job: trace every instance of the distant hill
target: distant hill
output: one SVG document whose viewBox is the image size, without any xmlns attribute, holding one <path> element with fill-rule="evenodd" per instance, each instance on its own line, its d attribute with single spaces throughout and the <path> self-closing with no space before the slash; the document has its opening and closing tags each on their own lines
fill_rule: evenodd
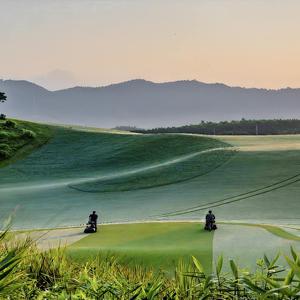
<svg viewBox="0 0 300 300">
<path fill-rule="evenodd" d="M 40 121 L 103 127 L 113 127 L 124 124 L 145 128 L 168 126 L 176 126 L 201 122 L 201 120 L 214 121 L 248 119 L 285 119 L 300 118 L 300 89 L 293 89 L 289 88 L 277 90 L 272 90 L 251 88 L 231 87 L 221 84 L 208 84 L 196 81 L 181 81 L 162 83 L 155 83 L 143 80 L 134 80 L 97 88 L 87 87 L 76 87 L 64 90 L 50 91 L 28 81 L 0 80 L 0 91 L 7 93 L 8 101 L 0 106 L 0 110 L 11 117 Z"/>
</svg>

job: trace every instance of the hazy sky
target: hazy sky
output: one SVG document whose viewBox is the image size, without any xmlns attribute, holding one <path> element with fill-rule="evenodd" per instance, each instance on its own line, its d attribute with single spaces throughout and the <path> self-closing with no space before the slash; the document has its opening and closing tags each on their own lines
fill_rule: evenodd
<svg viewBox="0 0 300 300">
<path fill-rule="evenodd" d="M 207 82 L 221 82 L 232 85 L 264 87 L 268 88 L 293 87 L 300 87 L 300 0 L 294 0 L 169 0 L 17 0 L 0 0 L 0 78 L 17 78 L 33 80 L 46 86 L 52 90 L 78 84 L 95 86 L 137 78 L 143 78 L 158 82 L 185 79 L 195 79 Z"/>
</svg>

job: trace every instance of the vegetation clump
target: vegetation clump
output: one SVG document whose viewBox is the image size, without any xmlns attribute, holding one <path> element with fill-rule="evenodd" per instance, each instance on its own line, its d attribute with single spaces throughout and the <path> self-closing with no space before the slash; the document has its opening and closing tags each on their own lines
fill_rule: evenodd
<svg viewBox="0 0 300 300">
<path fill-rule="evenodd" d="M 12 158 L 16 158 L 18 155 L 23 156 L 31 152 L 35 148 L 45 143 L 49 139 L 50 135 L 50 131 L 48 127 L 28 122 L 18 121 L 7 119 L 5 114 L 1 113 L 0 116 L 0 167 L 9 162 Z M 7 101 L 7 96 L 2 92 L 0 92 L 0 103 Z"/>
<path fill-rule="evenodd" d="M 3 125 L 4 127 L 11 128 L 16 128 L 17 125 L 16 122 L 15 122 L 11 120 L 7 120 Z"/>
<path fill-rule="evenodd" d="M 11 158 L 12 150 L 9 145 L 5 144 L 6 143 L 1 143 L 0 146 L 0 160 L 1 158 L 6 159 L 8 159 L 10 156 Z"/>
<path fill-rule="evenodd" d="M 22 129 L 22 137 L 25 138 L 33 139 L 36 138 L 36 135 L 33 131 L 25 129 Z"/>
<path fill-rule="evenodd" d="M 34 149 L 40 146 L 49 140 L 51 136 L 51 131 L 50 127 L 46 126 L 23 121 L 12 120 L 8 119 L 9 120 L 3 119 L 5 120 L 0 120 L 0 166 L 8 162 L 12 159 L 23 156 L 29 153 Z"/>
<path fill-rule="evenodd" d="M 266 256 L 257 261 L 257 268 L 254 273 L 247 270 L 241 270 L 233 260 L 229 261 L 230 273 L 223 271 L 223 257 L 219 256 L 213 273 L 207 274 L 197 258 L 192 257 L 190 263 L 180 262 L 173 276 L 166 275 L 163 271 L 156 271 L 136 266 L 130 267 L 120 264 L 116 258 L 112 256 L 90 258 L 86 263 L 79 263 L 71 259 L 63 248 L 54 249 L 43 252 L 38 251 L 34 244 L 28 240 L 16 242 L 11 241 L 3 242 L 6 232 L 1 235 L 0 254 L 0 299 L 179 299 L 295 299 L 299 299 L 300 287 L 299 283 L 300 277 L 300 257 L 291 247 L 291 255 L 285 257 L 290 268 L 284 268 L 278 264 L 279 254 L 271 260 Z"/>
</svg>

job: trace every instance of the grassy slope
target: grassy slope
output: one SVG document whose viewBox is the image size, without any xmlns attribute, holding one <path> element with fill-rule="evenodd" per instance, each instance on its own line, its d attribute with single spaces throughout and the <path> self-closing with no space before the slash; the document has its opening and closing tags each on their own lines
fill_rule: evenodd
<svg viewBox="0 0 300 300">
<path fill-rule="evenodd" d="M 237 195 L 244 193 L 248 193 L 244 199 L 230 203 L 230 201 L 221 201 L 221 205 L 214 209 L 220 219 L 229 221 L 233 220 L 243 222 L 299 224 L 298 219 L 299 204 L 298 200 L 298 196 L 300 185 L 299 179 L 300 161 L 300 136 L 234 137 L 218 137 L 221 139 L 238 147 L 240 151 L 229 161 L 213 172 L 202 178 L 198 183 L 198 188 L 201 193 L 198 201 L 194 201 L 196 209 L 191 213 L 182 216 L 188 218 L 204 213 L 207 209 L 202 210 L 205 204 L 209 204 L 205 207 L 210 207 L 222 199 L 234 200 Z M 181 210 L 183 212 L 194 205 L 182 205 Z M 289 180 L 283 184 L 277 184 L 292 176 L 296 176 L 293 180 Z M 259 195 L 256 191 L 270 185 L 274 186 L 267 189 L 261 190 Z M 171 213 L 176 210 L 170 210 Z M 176 208 L 179 210 L 180 206 Z"/>
<path fill-rule="evenodd" d="M 202 175 L 214 169 L 228 159 L 232 152 L 227 150 L 213 152 L 211 156 L 207 154 L 203 155 L 200 151 L 227 146 L 225 143 L 205 137 L 170 135 L 159 135 L 147 136 L 86 132 L 64 128 L 56 128 L 54 138 L 46 145 L 23 160 L 0 170 L 0 187 L 3 197 L 1 205 L 8 212 L 18 205 L 22 207 L 15 224 L 24 227 L 41 227 L 71 225 L 77 225 L 83 222 L 91 209 L 101 210 L 102 219 L 111 220 L 138 219 L 161 211 L 161 205 L 169 206 L 174 197 L 173 189 L 177 187 L 179 182 L 188 182 L 188 178 Z M 89 194 L 73 188 L 82 185 L 95 192 Z M 107 186 L 111 190 L 124 190 L 128 192 L 107 192 Z M 175 197 L 181 195 L 176 191 Z M 160 190 L 166 191 L 161 194 Z"/>
<path fill-rule="evenodd" d="M 25 121 L 13 120 L 16 126 L 11 128 L 5 126 L 5 121 L 0 121 L 0 144 L 4 144 L 8 145 L 11 150 L 10 156 L 4 160 L 4 158 L 0 159 L 0 167 L 3 167 L 27 156 L 34 150 L 40 147 L 49 141 L 49 140 L 53 135 L 53 130 L 49 126 Z M 34 137 L 32 138 L 27 137 L 22 134 L 22 130 L 29 130 L 34 133 Z"/>
<path fill-rule="evenodd" d="M 218 152 L 199 154 L 202 150 L 223 146 L 223 143 L 204 137 L 184 135 L 150 135 L 145 136 L 76 131 L 65 128 L 57 129 L 53 139 L 48 144 L 24 159 L 0 170 L 1 207 L 6 211 L 10 211 L 20 204 L 21 208 L 15 224 L 24 227 L 39 227 L 77 225 L 84 222 L 90 210 L 99 210 L 103 221 L 120 221 L 154 219 L 165 213 L 214 202 L 224 198 L 251 191 L 255 191 L 269 185 L 275 184 L 298 173 L 300 168 L 300 136 L 244 137 L 220 137 L 221 140 L 238 146 L 240 151 L 228 159 L 227 155 L 231 151 L 224 151 L 220 157 Z M 300 186 L 299 182 L 293 182 L 288 186 L 259 195 L 254 195 L 244 200 L 223 205 L 214 209 L 219 220 L 229 221 L 234 220 L 243 222 L 299 224 L 298 216 L 299 206 L 298 196 Z M 206 209 L 183 215 L 179 215 L 172 218 L 200 219 L 205 213 Z"/>
<path fill-rule="evenodd" d="M 55 128 L 55 136 L 50 143 L 20 161 L 0 170 L 1 211 L 11 211 L 16 205 L 21 205 L 16 223 L 23 227 L 41 227 L 74 224 L 84 221 L 89 211 L 93 209 L 100 210 L 104 221 L 134 220 L 156 216 L 162 213 L 213 202 L 219 199 L 259 189 L 267 185 L 274 184 L 298 173 L 300 165 L 299 146 L 300 136 L 252 137 L 223 137 L 219 139 L 239 147 L 240 151 L 229 159 L 221 159 L 221 163 L 213 156 L 208 157 L 218 168 L 207 168 L 206 160 L 193 155 L 200 151 L 225 145 L 214 140 L 193 136 L 172 135 L 142 136 L 120 135 L 103 133 L 76 131 L 65 128 Z M 188 256 L 194 253 L 206 257 L 203 261 L 210 262 L 211 247 L 204 232 L 199 232 L 191 227 L 172 229 L 131 229 L 131 237 L 121 230 L 125 225 L 114 225 L 120 228 L 112 233 L 107 229 L 74 245 L 71 252 L 78 258 L 106 249 L 121 255 L 126 251 L 134 261 L 143 261 L 147 264 L 162 265 L 167 269 L 182 255 Z M 240 201 L 224 205 L 214 209 L 218 219 L 278 223 L 299 224 L 298 213 L 300 208 L 298 198 L 300 185 L 298 181 L 288 186 Z M 217 252 L 223 250 L 230 251 L 238 236 L 230 228 L 222 238 L 222 231 L 217 231 Z M 246 247 L 251 248 L 251 240 L 256 238 L 251 229 L 239 232 L 239 239 L 244 239 Z M 178 169 L 170 168 L 169 162 L 187 155 L 192 155 L 187 159 L 179 160 Z M 205 212 L 200 210 L 190 214 L 176 217 L 195 218 L 199 219 Z M 281 238 L 290 238 L 283 232 L 272 227 L 267 230 Z M 155 182 L 161 178 L 163 182 L 167 176 L 160 177 L 164 170 L 174 184 Z M 137 169 L 143 169 L 136 180 L 131 178 Z M 78 186 L 88 188 L 89 194 L 73 188 Z M 259 232 L 262 241 L 268 241 L 270 236 Z M 112 190 L 121 186 L 118 192 L 106 192 L 107 185 Z M 278 240 L 270 239 L 270 244 L 273 248 L 278 244 Z M 144 182 L 152 183 L 152 188 L 145 189 Z M 152 166 L 166 163 L 153 172 Z M 239 247 L 237 242 L 235 251 L 242 251 Z M 126 240 L 119 243 L 123 236 Z M 152 172 L 143 173 L 146 169 Z M 195 226 L 193 223 L 185 226 Z"/>
<path fill-rule="evenodd" d="M 92 234 L 81 240 L 73 244 L 68 250 L 71 256 L 77 259 L 85 259 L 89 256 L 98 254 L 105 255 L 106 253 L 117 255 L 121 261 L 131 264 L 141 264 L 148 267 L 161 268 L 165 270 L 172 270 L 177 264 L 180 259 L 187 260 L 193 255 L 199 258 L 209 273 L 211 271 L 212 257 L 212 244 L 213 234 L 203 230 L 203 225 L 198 223 L 145 223 L 143 224 L 111 225 L 107 226 L 102 226 L 96 234 Z"/>
<path fill-rule="evenodd" d="M 86 186 L 87 191 L 91 189 L 102 191 L 101 185 L 110 185 L 110 190 L 120 190 L 120 180 L 123 184 L 123 188 L 127 190 L 159 185 L 189 178 L 209 171 L 230 157 L 231 151 L 217 151 L 211 155 L 193 155 L 204 150 L 228 146 L 228 144 L 205 137 L 184 137 L 172 135 L 163 135 L 145 136 L 76 131 L 63 128 L 55 128 L 55 137 L 48 145 L 24 161 L 19 162 L 16 166 L 23 173 L 28 175 L 27 181 L 33 182 L 39 180 L 42 175 L 44 180 L 55 180 L 68 177 L 73 187 L 79 185 Z M 9 174 L 4 178 L 7 183 L 15 183 L 20 179 L 14 174 Z M 162 175 L 163 171 L 171 177 L 167 183 L 161 177 L 159 182 L 154 182 L 158 174 Z M 171 161 L 182 157 L 186 158 L 183 163 L 179 160 L 176 164 Z M 138 180 L 142 176 L 147 176 L 147 180 Z M 174 175 L 174 169 L 169 168 L 178 168 L 178 172 Z M 204 162 L 204 167 L 195 167 Z M 77 178 L 84 180 L 76 183 Z M 151 173 L 149 177 L 149 166 Z M 30 163 L 30 169 L 27 168 Z M 44 169 L 46 164 L 48 168 Z"/>
<path fill-rule="evenodd" d="M 273 185 L 299 173 L 300 167 L 300 136 L 250 137 L 220 137 L 221 141 L 235 145 L 240 150 L 235 156 L 227 157 L 228 151 L 220 159 L 210 153 L 198 156 L 194 154 L 207 149 L 226 146 L 221 142 L 201 137 L 177 135 L 138 136 L 79 131 L 66 128 L 53 128 L 55 135 L 51 142 L 25 158 L 0 170 L 1 213 L 10 211 L 20 204 L 21 208 L 17 213 L 16 224 L 23 227 L 41 227 L 74 224 L 84 221 L 90 210 L 95 209 L 99 210 L 104 221 L 147 219 L 155 218 L 163 213 L 211 203 L 227 197 L 258 190 L 269 185 Z M 145 224 L 149 229 L 133 227 L 125 232 L 121 230 L 125 225 L 114 225 L 119 229 L 112 233 L 105 226 L 103 232 L 78 242 L 70 251 L 77 258 L 96 253 L 102 249 L 121 255 L 130 253 L 129 257 L 122 259 L 137 262 L 145 261 L 146 265 L 162 266 L 168 270 L 180 256 L 200 255 L 209 266 L 211 262 L 211 242 L 205 232 L 201 232 L 193 229 L 194 224 L 174 224 L 173 229 L 161 228 L 153 229 L 152 224 Z M 289 185 L 258 195 L 251 194 L 249 198 L 220 206 L 214 209 L 218 219 L 268 223 L 284 223 L 300 225 L 298 217 L 300 206 L 298 199 L 300 183 L 289 181 Z M 281 230 L 273 227 L 266 228 L 269 232 L 255 230 L 249 227 L 225 227 L 216 233 L 214 240 L 214 256 L 223 251 L 231 256 L 247 253 L 251 250 L 256 256 L 260 256 L 263 249 L 262 244 L 270 246 L 273 250 L 291 237 Z M 206 209 L 183 215 L 179 215 L 174 218 L 202 218 Z M 151 188 L 144 189 L 149 183 Z M 232 244 L 236 246 L 232 252 Z"/>
</svg>

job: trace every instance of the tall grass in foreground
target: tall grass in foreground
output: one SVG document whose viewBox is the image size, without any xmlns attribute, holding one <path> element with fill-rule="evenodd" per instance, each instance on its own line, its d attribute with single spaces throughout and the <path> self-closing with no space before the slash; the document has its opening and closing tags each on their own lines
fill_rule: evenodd
<svg viewBox="0 0 300 300">
<path fill-rule="evenodd" d="M 291 255 L 285 257 L 290 268 L 285 269 L 277 264 L 279 255 L 272 259 L 265 257 L 257 261 L 257 271 L 253 273 L 244 270 L 240 270 L 233 260 L 229 261 L 231 272 L 227 273 L 223 272 L 223 258 L 219 257 L 213 274 L 206 275 L 201 264 L 196 258 L 192 257 L 191 264 L 179 263 L 173 277 L 167 276 L 162 272 L 158 273 L 138 266 L 132 268 L 119 264 L 115 257 L 97 257 L 84 264 L 76 263 L 66 255 L 65 249 L 60 248 L 42 252 L 38 251 L 34 244 L 28 241 L 15 243 L 3 241 L 8 232 L 4 232 L 1 236 L 0 249 L 0 299 L 7 299 L 300 299 L 300 257 L 291 247 Z"/>
</svg>

